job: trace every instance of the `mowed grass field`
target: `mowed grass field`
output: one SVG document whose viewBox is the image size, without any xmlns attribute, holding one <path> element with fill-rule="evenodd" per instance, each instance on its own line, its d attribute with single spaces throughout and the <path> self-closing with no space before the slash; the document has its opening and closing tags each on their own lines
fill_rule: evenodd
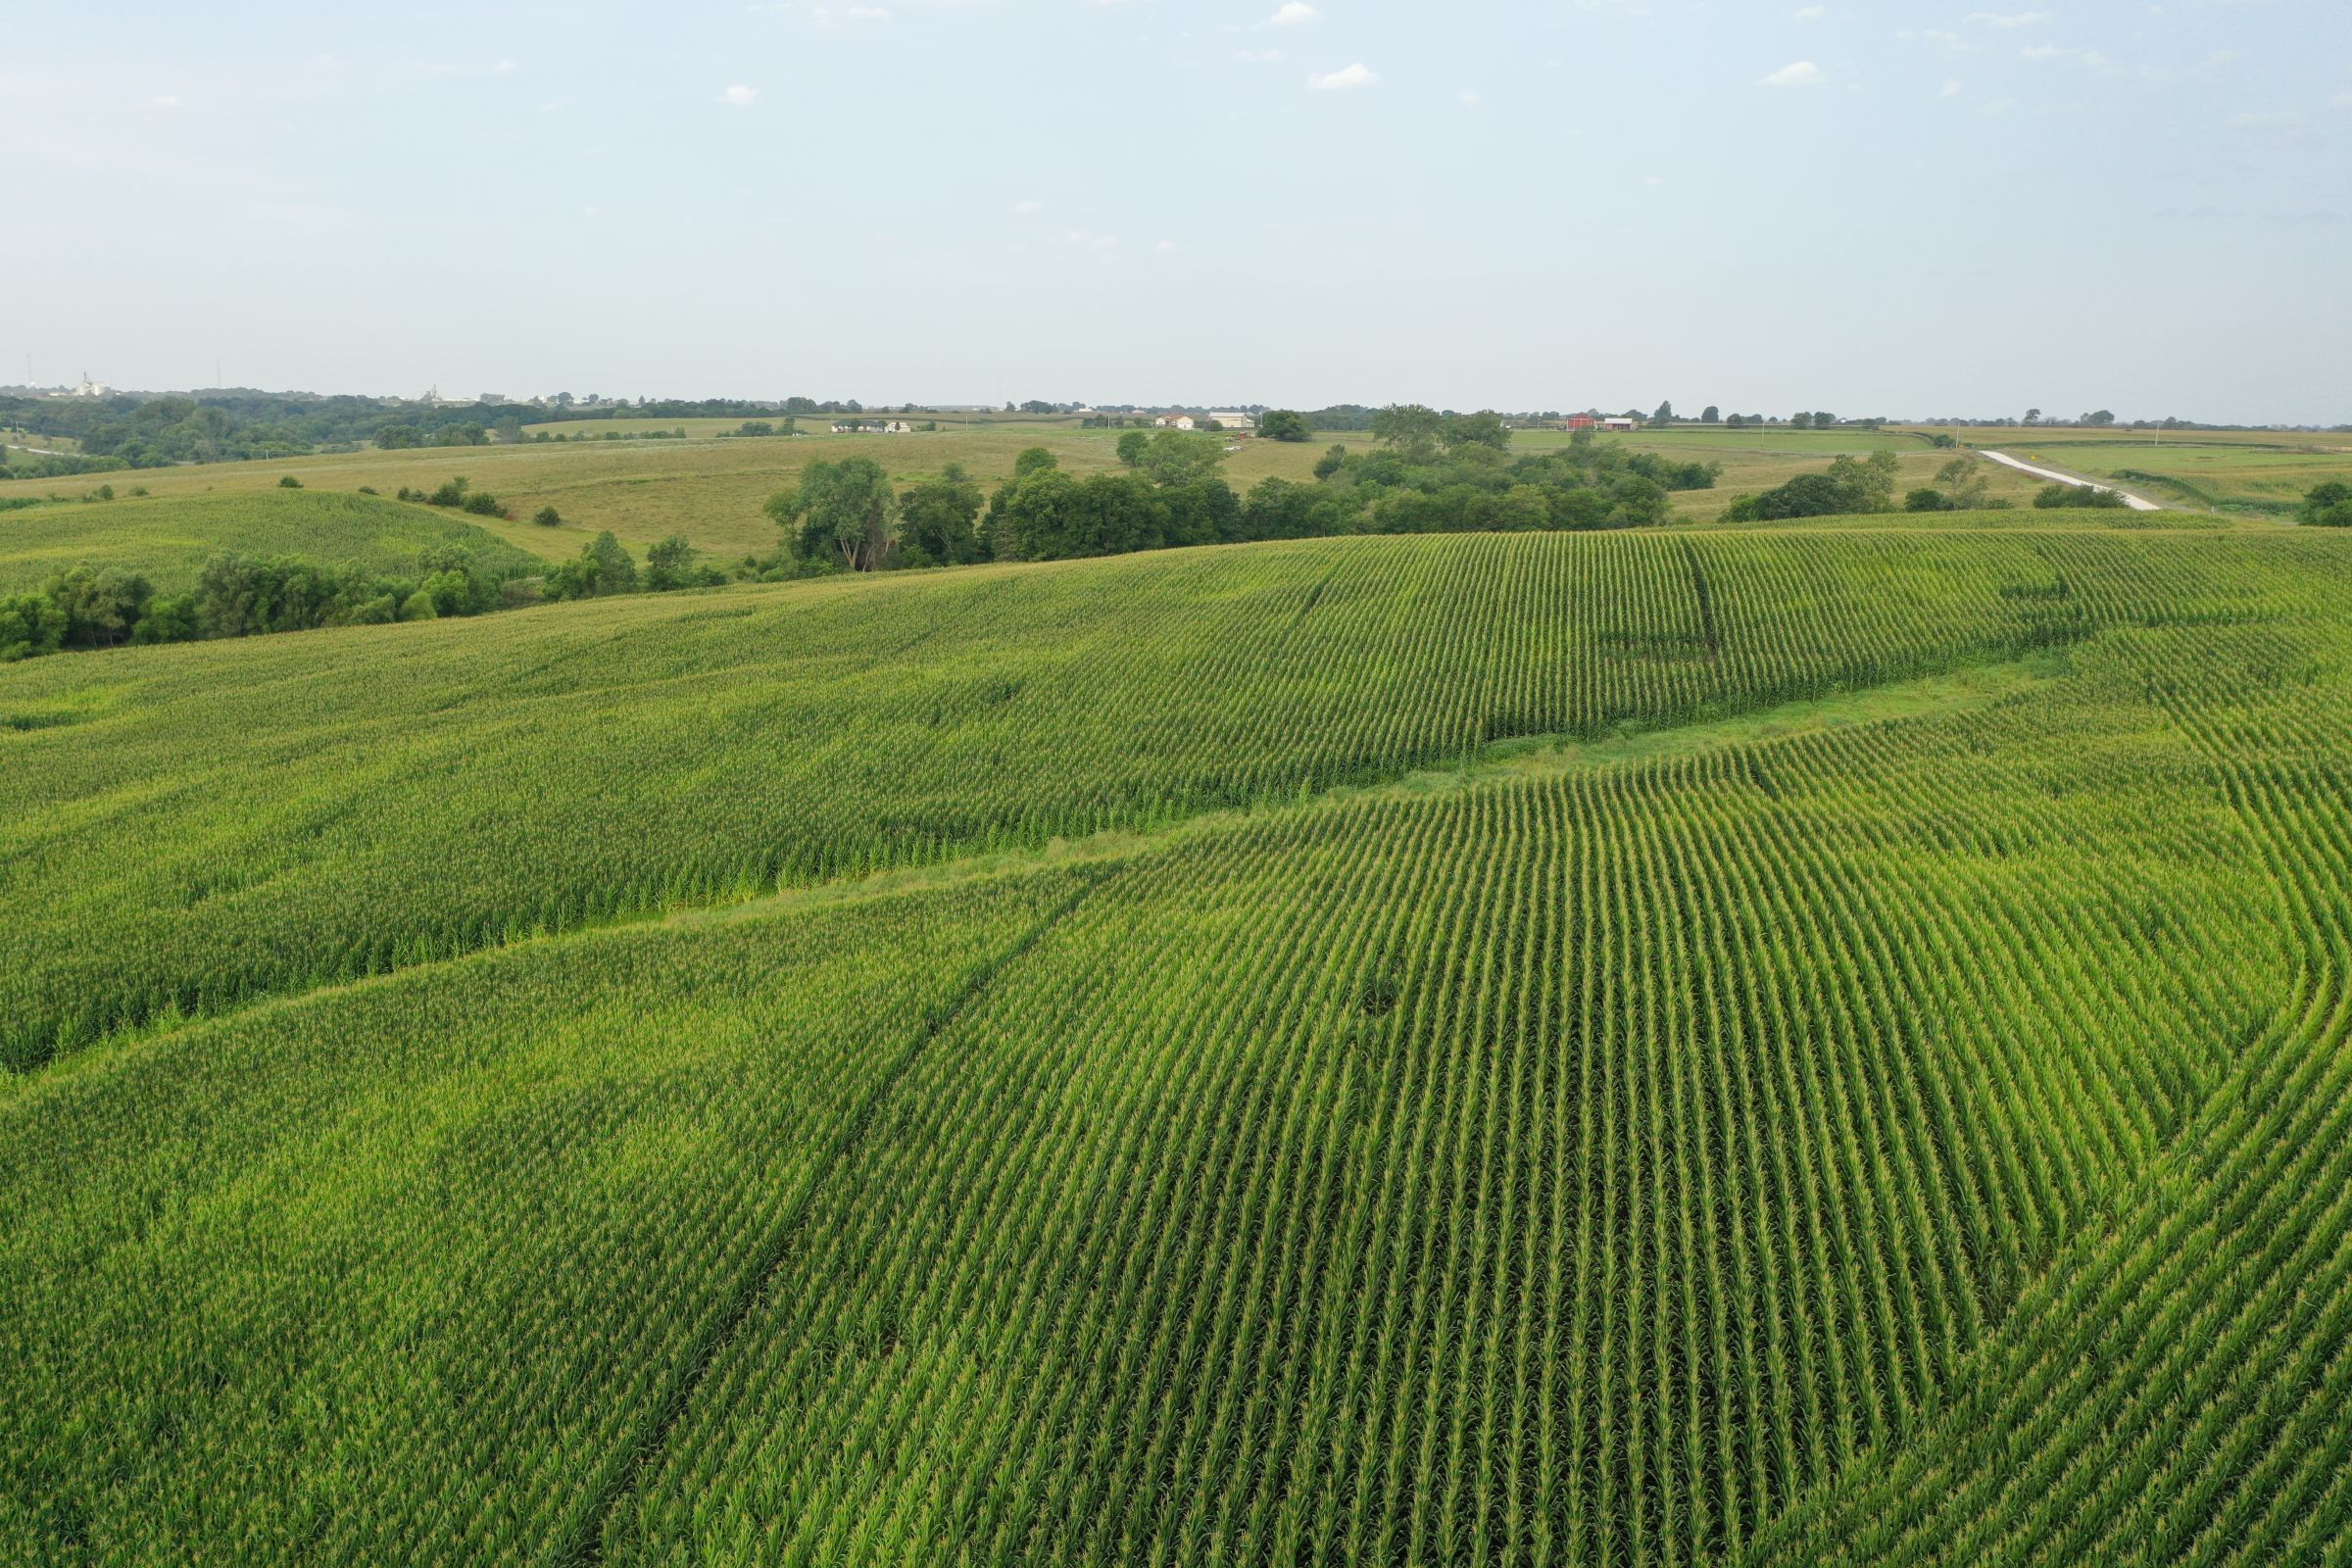
<svg viewBox="0 0 2352 1568">
<path fill-rule="evenodd" d="M 272 487 L 266 490 L 133 497 L 119 493 L 113 501 L 57 503 L 0 512 L 0 593 L 35 589 L 55 572 L 84 564 L 114 566 L 145 575 L 159 593 L 178 593 L 191 588 L 206 559 L 224 552 L 254 557 L 296 557 L 323 564 L 359 566 L 372 573 L 416 575 L 426 552 L 454 544 L 473 554 L 486 568 L 525 567 L 537 560 L 478 527 L 466 514 L 357 495 Z"/>
<path fill-rule="evenodd" d="M 2352 538 L 2014 512 L 1862 526 L 1324 540 L 550 606 L 485 618 L 56 658 L 0 670 L 0 1559 L 46 1563 L 2306 1563 L 2352 1547 Z"/>
<path fill-rule="evenodd" d="M 2276 515 L 2291 513 L 2311 489 L 2325 482 L 2352 482 L 2352 432 L 2285 431 L 2184 431 L 2164 433 L 2037 428 L 2009 431 L 1960 429 L 1950 432 L 1962 441 L 2092 477 L 2112 479 L 2168 506 Z"/>
<path fill-rule="evenodd" d="M 1044 445 L 1074 472 L 1117 467 L 1115 430 L 1082 430 L 1074 417 L 1047 421 L 984 416 L 968 425 L 950 416 L 939 432 L 720 439 L 742 420 L 574 421 L 545 428 L 590 433 L 606 427 L 706 430 L 683 440 L 614 440 L 346 454 L 168 468 L 106 476 L 120 491 L 136 482 L 161 497 L 268 490 L 289 473 L 314 490 L 429 490 L 457 474 L 501 498 L 514 519 L 474 518 L 511 544 L 548 560 L 567 559 L 598 532 L 610 530 L 635 552 L 675 533 L 724 562 L 772 552 L 778 533 L 760 510 L 767 497 L 793 483 L 808 462 L 869 455 L 904 484 L 935 475 L 952 462 L 990 486 L 1009 476 L 1019 452 Z M 1901 460 L 1900 489 L 1927 484 L 1952 456 L 1894 433 L 1669 430 L 1596 437 L 1691 461 L 1720 462 L 1725 469 L 1714 490 L 1677 493 L 1677 515 L 1710 521 L 1741 491 L 1760 491 L 1822 467 L 1836 455 L 1892 449 Z M 1367 448 L 1371 438 L 1352 432 L 1297 444 L 1246 439 L 1224 465 L 1227 478 L 1240 492 L 1270 476 L 1311 483 L 1314 464 L 1333 443 Z M 100 480 L 0 482 L 0 495 L 79 495 Z M 1993 495 L 2029 502 L 2037 482 L 1989 464 Z M 1565 444 L 1563 432 L 1522 431 L 1515 435 L 1512 451 L 1536 454 Z M 556 507 L 564 524 L 545 529 L 528 520 L 544 506 Z"/>
</svg>

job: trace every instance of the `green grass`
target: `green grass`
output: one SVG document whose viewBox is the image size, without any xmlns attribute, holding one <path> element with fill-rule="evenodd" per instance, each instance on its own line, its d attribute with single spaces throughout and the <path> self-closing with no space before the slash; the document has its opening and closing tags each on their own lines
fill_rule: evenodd
<svg viewBox="0 0 2352 1568">
<path fill-rule="evenodd" d="M 546 608 L 476 620 L 53 659 L 0 672 L 0 999 L 27 1069 L 0 1088 L 0 1560 L 49 1563 L 1385 1562 L 2318 1563 L 2352 1548 L 2352 541 L 2310 531 L 1986 516 L 1924 525 L 1322 541 Z"/>
<path fill-rule="evenodd" d="M 2329 431 L 2255 430 L 2137 431 L 2039 426 L 2009 429 L 1957 427 L 1945 432 L 1965 445 L 2001 451 L 2085 475 L 2122 481 L 2165 504 L 2265 516 L 2292 511 L 2309 489 L 2328 480 L 2352 481 L 2352 433 Z"/>
<path fill-rule="evenodd" d="M 1114 469 L 1119 431 L 1081 429 L 1074 418 L 1051 420 L 983 416 L 971 422 L 950 416 L 936 433 L 832 436 L 826 416 L 802 421 L 807 434 L 791 438 L 718 439 L 742 420 L 569 421 L 545 427 L 577 435 L 605 428 L 689 428 L 688 440 L 595 441 L 345 454 L 169 468 L 109 477 L 146 484 L 159 496 L 222 495 L 268 489 L 291 472 L 314 490 L 430 488 L 459 473 L 502 499 L 517 520 L 478 519 L 515 547 L 550 560 L 569 558 L 599 531 L 611 530 L 636 552 L 673 533 L 727 562 L 775 550 L 778 532 L 760 509 L 769 495 L 792 484 L 808 462 L 863 454 L 883 463 L 902 484 L 936 474 L 953 462 L 991 486 L 1009 475 L 1020 451 L 1043 444 L 1075 472 Z M 1886 448 L 1898 453 L 1901 488 L 1927 484 L 1950 458 L 1897 432 L 1741 432 L 1677 429 L 1596 439 L 1724 465 L 1716 489 L 1675 494 L 1674 512 L 1690 520 L 1712 520 L 1738 493 L 1760 491 L 1824 467 L 1832 457 Z M 1226 461 L 1227 479 L 1242 492 L 1268 476 L 1312 483 L 1313 465 L 1333 443 L 1367 449 L 1371 437 L 1353 432 L 1296 444 L 1250 439 Z M 2026 476 L 1989 466 L 1993 495 L 2028 502 L 2038 484 Z M 0 482 L 0 498 L 88 489 L 61 481 Z M 1511 450 L 1538 454 L 1566 444 L 1559 432 L 1522 431 Z M 544 505 L 557 508 L 564 526 L 545 529 L 527 521 Z"/>
<path fill-rule="evenodd" d="M 57 504 L 0 513 L 0 593 L 35 588 L 55 572 L 79 564 L 112 565 L 145 574 L 160 593 L 191 588 L 205 561 L 217 553 L 299 557 L 318 564 L 355 565 L 382 574 L 415 573 L 424 552 L 444 546 L 461 545 L 494 567 L 528 565 L 535 561 L 459 514 L 376 498 L 274 489 L 230 495 L 177 495 Z"/>
<path fill-rule="evenodd" d="M 2092 475 L 2125 479 L 2191 504 L 2252 512 L 2290 513 L 2310 490 L 2328 481 L 2352 482 L 2352 448 L 2299 451 L 2288 448 L 2257 448 L 2242 444 L 2199 444 L 2167 440 L 2164 444 L 2073 442 L 2045 449 L 2052 460 Z M 2029 456 L 2040 447 L 2023 446 L 2021 452 Z"/>
<path fill-rule="evenodd" d="M 953 462 L 991 485 L 1010 475 L 1015 457 L 1028 446 L 1047 445 L 1074 471 L 1115 468 L 1117 431 L 1001 419 L 923 434 L 621 441 L 359 452 L 168 468 L 106 476 L 121 494 L 131 481 L 146 485 L 159 497 L 225 496 L 268 490 L 291 472 L 313 491 L 431 489 L 456 474 L 501 498 L 515 519 L 472 518 L 515 547 L 549 560 L 569 559 L 598 532 L 610 530 L 636 552 L 674 533 L 725 561 L 775 550 L 779 534 L 761 509 L 768 496 L 793 483 L 807 463 L 855 455 L 875 456 L 904 483 L 935 475 Z M 1241 490 L 1271 474 L 1306 481 L 1325 445 L 1252 441 L 1227 462 L 1228 477 Z M 0 482 L 0 498 L 83 492 L 97 480 Z M 547 529 L 528 520 L 544 506 L 557 507 L 564 526 Z M 565 428 L 595 431 L 604 421 L 582 421 Z M 700 421 L 732 429 L 739 421 Z"/>
</svg>

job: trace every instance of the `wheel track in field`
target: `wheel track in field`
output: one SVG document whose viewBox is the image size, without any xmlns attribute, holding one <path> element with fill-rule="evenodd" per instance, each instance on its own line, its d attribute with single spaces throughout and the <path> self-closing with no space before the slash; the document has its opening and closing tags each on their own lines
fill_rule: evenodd
<svg viewBox="0 0 2352 1568">
<path fill-rule="evenodd" d="M 1004 971 L 1021 960 L 1085 901 L 1101 881 L 1101 872 L 1087 872 L 1071 894 L 1033 924 L 1000 955 L 976 968 L 956 995 L 925 1020 L 838 1128 L 705 1335 L 689 1350 L 686 1362 L 640 1436 L 618 1456 L 556 1554 L 556 1562 L 583 1567 L 603 1563 L 609 1526 L 638 1490 L 643 1477 L 666 1447 L 671 1435 L 724 1350 L 768 1295 L 777 1276 L 790 1261 L 816 1195 L 856 1154 L 883 1105 L 931 1044 L 956 1023 Z"/>
</svg>

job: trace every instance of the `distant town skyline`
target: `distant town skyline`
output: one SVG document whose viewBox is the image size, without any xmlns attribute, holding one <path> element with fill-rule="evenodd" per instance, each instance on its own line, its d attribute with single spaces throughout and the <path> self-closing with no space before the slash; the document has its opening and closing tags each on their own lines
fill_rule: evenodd
<svg viewBox="0 0 2352 1568">
<path fill-rule="evenodd" d="M 2009 407 L 2239 423 L 2334 424 L 2351 418 L 2352 34 L 2327 0 L 2180 0 L 1985 10 L 1968 5 L 1730 5 L 1727 0 L 1480 0 L 1442 9 L 1326 0 L 881 0 L 881 4 L 680 5 L 659 17 L 593 0 L 352 12 L 256 0 L 233 26 L 157 0 L 100 0 L 68 20 L 21 22 L 0 71 L 9 201 L 26 229 L 0 269 L 0 375 L 159 390 L 229 385 L 412 396 L 428 386 L 986 404 L 1140 388 L 1186 406 L 1409 401 L 1460 407 L 1677 406 L 1988 417 Z"/>
</svg>

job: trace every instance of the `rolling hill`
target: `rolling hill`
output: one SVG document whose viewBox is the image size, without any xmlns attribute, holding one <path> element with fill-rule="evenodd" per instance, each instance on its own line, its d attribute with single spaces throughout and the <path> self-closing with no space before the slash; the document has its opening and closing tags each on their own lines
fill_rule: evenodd
<svg viewBox="0 0 2352 1568">
<path fill-rule="evenodd" d="M 491 569 L 536 567 L 539 561 L 456 514 L 374 497 L 274 488 L 220 494 L 192 493 L 44 505 L 0 512 L 0 593 L 36 589 L 55 572 L 84 564 L 140 572 L 163 594 L 187 591 L 206 561 L 216 554 L 298 558 L 324 565 L 354 565 L 380 574 L 416 574 L 426 552 L 453 545 L 467 550 Z"/>
<path fill-rule="evenodd" d="M 0 1557 L 44 1562 L 2307 1562 L 2352 1547 L 2352 992 L 2351 540 L 2128 517 L 1997 515 L 1915 525 L 1325 540 L 549 607 L 481 619 L 49 659 L 0 673 Z"/>
</svg>

